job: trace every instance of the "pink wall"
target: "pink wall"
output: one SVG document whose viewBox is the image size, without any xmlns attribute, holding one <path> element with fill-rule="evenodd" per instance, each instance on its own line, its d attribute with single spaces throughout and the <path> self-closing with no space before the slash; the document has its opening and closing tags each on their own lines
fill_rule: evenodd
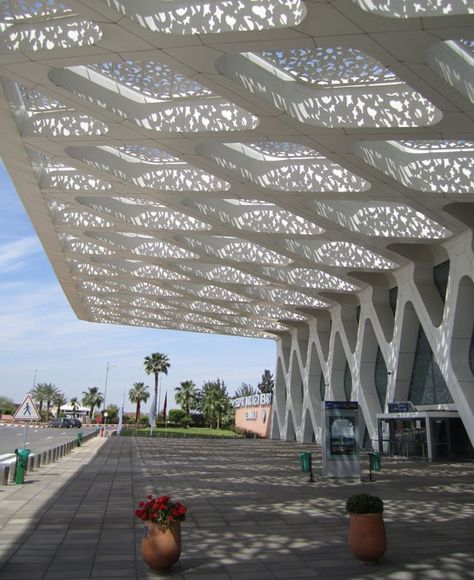
<svg viewBox="0 0 474 580">
<path fill-rule="evenodd" d="M 271 405 L 266 405 L 264 406 L 256 406 L 240 407 L 235 410 L 235 425 L 237 428 L 255 433 L 260 436 L 265 438 L 269 437 L 270 430 L 271 410 Z"/>
</svg>

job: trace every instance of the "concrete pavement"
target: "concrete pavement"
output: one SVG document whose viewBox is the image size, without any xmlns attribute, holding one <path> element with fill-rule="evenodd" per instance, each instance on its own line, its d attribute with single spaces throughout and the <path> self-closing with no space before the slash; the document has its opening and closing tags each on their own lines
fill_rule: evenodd
<svg viewBox="0 0 474 580">
<path fill-rule="evenodd" d="M 317 481 L 311 484 L 300 470 L 299 453 L 309 449 L 318 457 L 316 447 L 291 443 L 251 440 L 134 439 L 114 437 L 108 440 L 94 439 L 58 462 L 33 474 L 32 483 L 0 490 L 0 579 L 36 580 L 111 578 L 136 580 L 161 577 L 149 572 L 141 560 L 139 548 L 143 527 L 133 514 L 136 503 L 150 493 L 169 493 L 189 506 L 189 518 L 183 525 L 183 552 L 179 562 L 165 577 L 187 580 L 264 580 L 308 578 L 350 578 L 408 580 L 428 579 L 461 580 L 474 577 L 474 463 L 436 464 L 415 463 L 405 460 L 385 460 L 377 481 L 346 485 Z M 344 511 L 345 498 L 362 490 L 379 495 L 384 499 L 389 548 L 381 564 L 366 567 L 354 558 L 347 547 L 348 518 Z"/>
</svg>

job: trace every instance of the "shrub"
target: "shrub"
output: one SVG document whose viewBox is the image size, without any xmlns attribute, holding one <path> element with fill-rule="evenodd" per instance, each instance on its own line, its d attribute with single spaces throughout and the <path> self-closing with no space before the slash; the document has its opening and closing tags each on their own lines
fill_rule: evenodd
<svg viewBox="0 0 474 580">
<path fill-rule="evenodd" d="M 139 419 L 138 425 L 143 426 L 148 426 L 148 415 L 141 415 Z"/>
<path fill-rule="evenodd" d="M 10 415 L 14 414 L 16 410 L 16 406 L 14 402 L 10 398 L 2 396 L 0 396 L 0 414 Z"/>
<path fill-rule="evenodd" d="M 360 494 L 356 494 L 348 498 L 346 502 L 346 511 L 351 514 L 367 514 L 382 513 L 384 509 L 383 501 L 378 497 L 362 493 Z"/>
<path fill-rule="evenodd" d="M 180 426 L 186 428 L 187 428 L 191 425 L 192 421 L 190 417 L 186 416 L 180 421 Z"/>
<path fill-rule="evenodd" d="M 181 424 L 182 420 L 186 418 L 186 413 L 184 410 L 180 409 L 170 409 L 169 413 L 168 414 L 168 422 L 171 423 Z"/>
<path fill-rule="evenodd" d="M 194 427 L 204 427 L 205 425 L 205 420 L 204 416 L 200 413 L 192 413 L 190 417 L 191 421 L 191 425 Z"/>
</svg>

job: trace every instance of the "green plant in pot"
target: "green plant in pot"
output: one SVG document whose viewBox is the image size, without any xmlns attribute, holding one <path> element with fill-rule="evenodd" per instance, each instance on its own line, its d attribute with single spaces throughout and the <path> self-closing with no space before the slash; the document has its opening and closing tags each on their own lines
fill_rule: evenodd
<svg viewBox="0 0 474 580">
<path fill-rule="evenodd" d="M 366 563 L 373 563 L 378 561 L 385 553 L 387 546 L 387 542 L 383 517 L 384 504 L 381 498 L 364 493 L 360 493 L 349 497 L 346 502 L 346 510 L 350 516 L 349 544 L 354 555 Z"/>
</svg>

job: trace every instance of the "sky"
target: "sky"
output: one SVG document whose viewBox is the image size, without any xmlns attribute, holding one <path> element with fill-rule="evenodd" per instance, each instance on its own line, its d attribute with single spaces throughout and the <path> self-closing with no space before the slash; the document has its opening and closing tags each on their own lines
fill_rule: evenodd
<svg viewBox="0 0 474 580">
<path fill-rule="evenodd" d="M 76 318 L 61 288 L 4 166 L 0 161 L 0 307 L 0 395 L 9 397 L 17 403 L 21 402 L 36 381 L 52 383 L 62 390 L 68 398 L 76 396 L 80 399 L 84 390 L 93 386 L 104 392 L 107 364 L 109 368 L 107 384 L 107 403 L 121 405 L 125 392 L 125 410 L 133 410 L 134 405 L 127 401 L 127 394 L 134 382 L 143 382 L 153 390 L 154 378 L 144 372 L 143 363 L 144 357 L 154 352 L 166 353 L 171 364 L 167 375 L 162 375 L 160 380 L 162 393 L 168 392 L 168 410 L 174 406 L 173 390 L 181 381 L 192 380 L 200 388 L 204 381 L 219 378 L 224 381 L 231 395 L 243 382 L 256 386 L 266 368 L 274 372 L 276 357 L 276 348 L 274 340 L 267 340 L 90 323 Z M 148 409 L 151 399 L 143 409 Z"/>
</svg>

